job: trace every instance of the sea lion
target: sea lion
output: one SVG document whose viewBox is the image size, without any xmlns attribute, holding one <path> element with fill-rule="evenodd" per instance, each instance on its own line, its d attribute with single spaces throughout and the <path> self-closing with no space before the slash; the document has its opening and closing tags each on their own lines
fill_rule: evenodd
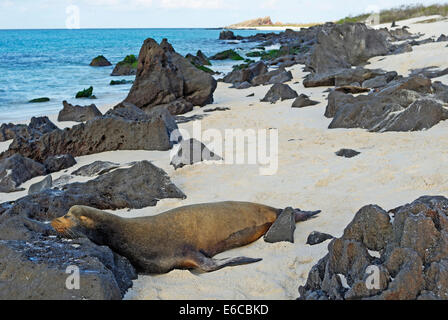
<svg viewBox="0 0 448 320">
<path fill-rule="evenodd" d="M 140 273 L 157 274 L 166 273 L 174 269 L 198 269 L 204 272 L 215 271 L 224 267 L 253 263 L 262 260 L 243 257 L 216 260 L 211 258 L 217 254 L 233 248 L 243 246 L 255 241 L 265 234 L 283 210 L 259 204 L 244 202 L 219 202 L 186 206 L 174 209 L 154 216 L 135 218 L 122 218 L 115 215 L 85 206 L 73 206 L 66 215 L 51 222 L 52 227 L 60 234 L 69 237 L 86 236 L 96 244 L 109 246 L 112 250 L 128 259 Z M 306 212 L 295 210 L 295 222 L 304 221 L 320 212 Z"/>
</svg>

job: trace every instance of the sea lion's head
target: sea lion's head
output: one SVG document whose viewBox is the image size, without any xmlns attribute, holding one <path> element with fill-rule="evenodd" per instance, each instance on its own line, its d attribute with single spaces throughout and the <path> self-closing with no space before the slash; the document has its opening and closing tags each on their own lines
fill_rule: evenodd
<svg viewBox="0 0 448 320">
<path fill-rule="evenodd" d="M 106 213 L 90 208 L 82 206 L 75 206 L 70 209 L 68 213 L 62 217 L 52 220 L 51 225 L 57 232 L 65 237 L 70 238 L 88 237 L 91 240 L 97 243 L 102 242 L 102 234 L 101 230 L 104 223 L 102 223 L 105 218 L 102 214 L 106 215 Z"/>
</svg>

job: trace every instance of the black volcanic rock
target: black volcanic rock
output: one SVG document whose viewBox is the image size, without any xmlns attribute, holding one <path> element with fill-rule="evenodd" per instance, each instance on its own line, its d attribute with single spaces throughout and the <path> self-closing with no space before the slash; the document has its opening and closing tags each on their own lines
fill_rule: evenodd
<svg viewBox="0 0 448 320">
<path fill-rule="evenodd" d="M 58 117 L 58 121 L 63 122 L 61 121 L 66 121 L 83 122 L 94 119 L 96 117 L 100 117 L 103 115 L 94 104 L 88 106 L 70 105 L 67 101 L 63 101 L 63 109 L 59 112 Z"/>
<path fill-rule="evenodd" d="M 298 96 L 297 92 L 292 89 L 292 88 L 285 84 L 274 84 L 269 90 L 266 95 L 261 101 L 264 102 L 276 103 L 279 100 L 283 101 L 284 100 L 293 99 L 297 97 L 299 97 Z"/>
<path fill-rule="evenodd" d="M 102 55 L 99 55 L 101 56 L 98 56 L 91 61 L 90 66 L 97 67 L 102 67 L 109 66 L 113 65 Z"/>
<path fill-rule="evenodd" d="M 182 100 L 195 106 L 203 106 L 213 102 L 213 92 L 215 91 L 217 84 L 216 80 L 210 75 L 198 69 L 194 66 L 186 59 L 177 53 L 165 38 L 159 46 L 153 39 L 146 39 L 140 51 L 137 75 L 133 85 L 125 101 L 133 104 L 142 109 L 150 109 L 160 105 L 168 105 L 177 101 Z"/>
<path fill-rule="evenodd" d="M 334 237 L 333 236 L 329 234 L 323 233 L 317 231 L 313 231 L 313 232 L 309 234 L 306 244 L 311 245 L 311 246 L 319 244 L 326 241 L 330 239 L 334 239 Z"/>
<path fill-rule="evenodd" d="M 40 162 L 44 161 L 50 157 L 68 153 L 75 157 L 108 151 L 123 150 L 158 150 L 162 151 L 169 150 L 172 146 L 165 121 L 161 118 L 157 117 L 148 121 L 139 121 L 137 122 L 117 117 L 99 117 L 87 122 L 79 124 L 73 127 L 62 130 L 58 130 L 45 134 L 37 140 L 28 141 L 19 137 L 12 142 L 8 150 L 0 155 L 0 158 L 5 158 L 14 154 L 19 153 L 27 157 Z"/>
<path fill-rule="evenodd" d="M 328 254 L 311 269 L 306 284 L 299 288 L 300 298 L 306 300 L 342 299 L 351 300 L 446 300 L 448 289 L 447 274 L 448 244 L 448 199 L 441 196 L 424 196 L 411 203 L 387 212 L 378 206 L 370 205 L 360 209 L 353 220 L 346 228 L 342 237 L 334 240 L 328 246 Z M 342 277 L 347 282 L 342 285 Z"/>
<path fill-rule="evenodd" d="M 21 216 L 40 221 L 47 221 L 65 215 L 73 205 L 83 205 L 92 207 L 102 210 L 112 210 L 128 208 L 140 209 L 149 206 L 155 206 L 160 199 L 171 198 L 183 199 L 186 197 L 170 180 L 166 172 L 147 161 L 143 161 L 135 164 L 129 168 L 117 169 L 84 183 L 74 183 L 63 186 L 61 190 L 53 189 L 44 191 L 21 198 L 14 202 L 2 204 L 4 211 L 2 216 Z"/>
<path fill-rule="evenodd" d="M 128 260 L 114 253 L 107 247 L 101 247 L 94 244 L 85 238 L 79 239 L 69 242 L 58 239 L 51 239 L 47 237 L 40 237 L 39 239 L 28 241 L 18 240 L 0 241 L 0 276 L 4 279 L 0 284 L 0 299 L 11 300 L 120 300 L 132 285 L 132 280 L 137 278 L 135 270 Z M 78 267 L 80 278 L 79 289 L 74 290 L 67 287 L 66 283 L 73 266 Z"/>
<path fill-rule="evenodd" d="M 118 164 L 107 161 L 96 161 L 92 163 L 84 166 L 73 172 L 72 171 L 72 175 L 91 177 L 104 174 L 112 170 L 119 168 L 121 166 Z"/>
<path fill-rule="evenodd" d="M 44 162 L 44 163 L 47 173 L 51 173 L 56 172 L 63 170 L 64 170 L 73 166 L 77 163 L 73 156 L 69 154 L 63 154 L 65 155 L 60 155 L 52 156 L 48 157 Z"/>
<path fill-rule="evenodd" d="M 355 97 L 351 95 L 338 92 L 331 92 L 329 96 L 327 109 L 324 116 L 333 117 L 333 121 L 330 123 L 329 128 L 362 128 L 374 132 L 397 131 L 415 131 L 428 129 L 442 121 L 448 119 L 448 110 L 443 100 L 443 89 L 435 94 L 431 93 L 436 90 L 432 88 L 432 84 L 430 79 L 419 76 L 415 76 L 397 80 L 391 82 L 380 90 L 366 95 L 360 95 Z"/>
<path fill-rule="evenodd" d="M 361 153 L 357 151 L 352 149 L 341 149 L 335 153 L 336 155 L 340 157 L 351 158 L 358 156 Z"/>
<path fill-rule="evenodd" d="M 176 170 L 185 166 L 204 161 L 208 160 L 211 161 L 218 161 L 223 159 L 210 150 L 201 142 L 195 139 L 188 139 L 190 140 L 185 140 L 180 143 L 179 148 L 175 155 L 171 159 L 170 163 Z"/>
<path fill-rule="evenodd" d="M 314 101 L 308 98 L 310 97 L 306 96 L 308 95 L 302 94 L 298 97 L 296 98 L 292 105 L 292 108 L 301 108 L 309 106 L 311 106 L 319 104 L 319 102 L 318 101 Z"/>
<path fill-rule="evenodd" d="M 44 165 L 33 160 L 22 156 L 19 154 L 15 154 L 8 158 L 2 159 L 0 162 L 0 192 L 7 193 L 24 190 L 18 187 L 23 183 L 37 176 L 45 175 L 46 171 Z"/>
<path fill-rule="evenodd" d="M 390 45 L 386 37 L 382 32 L 369 28 L 365 25 L 360 23 L 345 23 L 347 24 L 334 25 L 329 29 L 320 31 L 317 35 L 317 43 L 311 55 L 307 66 L 316 73 L 321 73 L 344 68 L 349 68 L 360 64 L 375 56 L 386 55 L 389 53 Z"/>
<path fill-rule="evenodd" d="M 293 208 L 289 207 L 282 211 L 277 219 L 270 228 L 264 236 L 264 241 L 270 243 L 282 242 L 283 241 L 294 243 L 294 232 L 296 228 L 295 216 L 295 212 Z"/>
<path fill-rule="evenodd" d="M 16 125 L 11 123 L 7 124 L 2 124 L 0 127 L 0 142 L 10 140 L 19 137 L 26 140 L 32 140 L 40 138 L 42 135 L 59 129 L 46 117 L 32 117 L 29 125 L 19 124 Z"/>
</svg>

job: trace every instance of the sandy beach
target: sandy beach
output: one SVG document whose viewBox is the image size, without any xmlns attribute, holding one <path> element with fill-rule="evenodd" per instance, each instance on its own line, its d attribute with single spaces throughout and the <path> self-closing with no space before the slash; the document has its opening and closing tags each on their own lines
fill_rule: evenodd
<svg viewBox="0 0 448 320">
<path fill-rule="evenodd" d="M 112 213 L 125 217 L 151 216 L 184 205 L 228 200 L 256 202 L 280 208 L 291 206 L 307 210 L 323 210 L 316 218 L 297 225 L 294 244 L 283 242 L 270 245 L 261 239 L 247 246 L 222 253 L 217 258 L 241 256 L 264 259 L 260 262 L 250 265 L 226 268 L 216 272 L 205 274 L 176 270 L 164 275 L 150 276 L 140 275 L 124 299 L 295 299 L 299 296 L 298 287 L 304 284 L 312 266 L 327 253 L 328 241 L 315 246 L 305 245 L 308 235 L 313 231 L 325 232 L 337 237 L 341 236 L 345 227 L 361 207 L 368 204 L 376 204 L 387 210 L 410 202 L 423 195 L 448 195 L 448 178 L 441 174 L 448 164 L 448 142 L 446 138 L 447 120 L 426 131 L 408 132 L 370 133 L 361 129 L 327 129 L 331 120 L 323 116 L 327 102 L 326 87 L 306 88 L 302 85 L 305 74 L 302 64 L 289 68 L 295 77 L 288 84 L 299 94 L 303 93 L 320 102 L 317 106 L 297 109 L 291 108 L 292 99 L 272 104 L 260 102 L 270 87 L 261 86 L 240 90 L 232 89 L 230 85 L 220 82 L 215 92 L 213 105 L 195 109 L 184 116 L 203 115 L 201 122 L 202 130 L 216 129 L 222 132 L 226 129 L 278 129 L 279 138 L 278 171 L 272 176 L 259 175 L 259 165 L 230 165 L 211 163 L 201 163 L 175 170 L 170 165 L 170 152 L 144 151 L 115 151 L 75 158 L 78 163 L 68 173 L 97 160 L 117 162 L 123 165 L 132 161 L 148 160 L 167 172 L 171 179 L 188 197 L 184 200 L 161 200 L 156 206 L 137 210 L 120 210 Z M 446 41 L 415 46 L 413 52 L 389 56 L 372 58 L 367 67 L 395 71 L 402 75 L 408 75 L 412 69 L 436 66 L 441 69 L 448 68 Z M 415 24 L 419 19 L 398 22 L 399 26 L 408 25 L 410 33 L 424 33 L 421 39 L 439 35 L 448 29 L 448 20 L 433 23 Z M 362 153 L 357 157 L 349 159 L 336 156 L 335 152 L 342 148 L 354 149 Z M 0 202 L 11 201 L 26 195 L 27 191 L 0 195 Z M 73 126 L 71 122 L 57 122 L 57 115 L 49 115 L 50 120 L 61 128 Z M 231 111 L 203 113 L 210 107 L 229 107 Z M 179 124 L 180 129 L 192 132 L 194 122 Z M 25 189 L 43 178 L 37 177 L 22 184 Z M 11 141 L 0 143 L 0 150 L 5 151 Z M 448 84 L 448 76 L 432 79 Z M 53 181 L 67 172 L 52 173 Z M 107 104 L 99 109 L 104 112 L 112 106 Z M 85 181 L 89 179 L 77 177 L 74 181 Z"/>
</svg>

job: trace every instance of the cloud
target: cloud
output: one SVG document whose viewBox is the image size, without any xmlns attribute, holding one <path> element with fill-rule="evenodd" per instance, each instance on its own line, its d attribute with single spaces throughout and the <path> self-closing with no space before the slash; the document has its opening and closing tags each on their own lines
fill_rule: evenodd
<svg viewBox="0 0 448 320">
<path fill-rule="evenodd" d="M 218 9 L 223 8 L 223 1 L 221 0 L 161 0 L 160 5 L 160 7 L 164 8 L 173 9 L 181 8 L 204 9 Z"/>
<path fill-rule="evenodd" d="M 276 7 L 279 3 L 279 0 L 268 0 L 264 1 L 261 5 L 261 7 L 265 9 L 268 8 L 272 9 Z"/>
</svg>

